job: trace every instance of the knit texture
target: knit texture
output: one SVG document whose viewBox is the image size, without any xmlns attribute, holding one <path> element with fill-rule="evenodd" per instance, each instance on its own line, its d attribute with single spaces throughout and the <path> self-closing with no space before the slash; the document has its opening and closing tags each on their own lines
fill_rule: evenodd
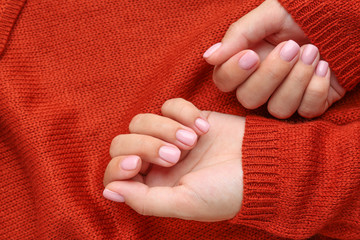
<svg viewBox="0 0 360 240">
<path fill-rule="evenodd" d="M 360 239 L 359 169 L 360 96 L 355 89 L 316 121 L 306 121 L 296 116 L 288 121 L 279 121 L 269 117 L 264 107 L 251 112 L 240 107 L 233 93 L 224 94 L 217 90 L 211 80 L 212 68 L 203 61 L 202 54 L 207 48 L 221 39 L 230 24 L 260 4 L 261 0 L 225 1 L 221 0 L 117 1 L 34 0 L 20 1 L 0 0 L 0 33 L 0 195 L 0 239 L 271 239 L 299 238 L 326 239 L 337 238 Z M 199 108 L 247 116 L 246 131 L 243 145 L 244 199 L 242 211 L 232 220 L 215 223 L 207 223 L 141 216 L 125 205 L 103 199 L 103 173 L 110 159 L 109 148 L 111 141 L 116 135 L 127 132 L 131 117 L 142 112 L 159 113 L 162 102 L 175 97 L 181 97 L 191 101 Z M 311 21 L 301 21 L 302 16 L 315 16 L 319 8 L 309 8 L 305 11 L 298 11 L 306 0 L 283 3 L 311 37 L 331 63 L 342 84 L 351 88 L 357 83 L 359 56 L 343 49 L 353 48 L 351 41 L 343 42 L 341 46 L 331 44 L 345 35 L 357 40 L 357 50 L 360 36 L 354 29 L 339 31 L 329 28 L 328 41 L 322 41 L 322 28 L 311 28 Z M 332 13 L 320 17 L 329 23 L 338 17 Z M 336 9 L 345 10 L 338 1 L 323 1 L 340 5 Z"/>
<path fill-rule="evenodd" d="M 11 31 L 14 24 L 25 2 L 25 0 L 1 0 L 0 3 L 0 54 L 4 49 Z"/>
<path fill-rule="evenodd" d="M 359 69 L 360 55 L 359 37 L 360 33 L 360 18 L 359 14 L 360 10 L 360 2 L 355 0 L 345 2 L 341 0 L 327 1 L 289 0 L 278 0 L 288 11 L 302 28 L 314 45 L 319 47 L 322 58 L 329 62 L 331 69 L 335 72 L 340 84 L 347 90 L 353 89 L 360 82 L 360 67 Z"/>
</svg>

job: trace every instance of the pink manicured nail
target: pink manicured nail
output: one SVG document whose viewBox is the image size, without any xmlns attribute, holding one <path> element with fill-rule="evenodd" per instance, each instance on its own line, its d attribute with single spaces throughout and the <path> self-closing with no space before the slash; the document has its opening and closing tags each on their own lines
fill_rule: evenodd
<svg viewBox="0 0 360 240">
<path fill-rule="evenodd" d="M 120 166 L 123 170 L 132 170 L 136 169 L 137 166 L 140 159 L 138 156 L 129 156 L 125 158 L 121 161 Z"/>
<path fill-rule="evenodd" d="M 198 129 L 204 133 L 205 133 L 209 130 L 210 126 L 208 122 L 201 118 L 197 118 L 195 122 L 195 125 Z"/>
<path fill-rule="evenodd" d="M 309 65 L 313 64 L 313 63 L 316 58 L 318 54 L 318 48 L 316 46 L 312 45 L 306 45 L 306 46 L 303 52 L 302 51 L 301 59 L 305 64 Z"/>
<path fill-rule="evenodd" d="M 328 66 L 329 66 L 327 62 L 322 60 L 318 63 L 315 73 L 317 73 L 315 74 L 321 77 L 325 77 L 328 71 Z"/>
<path fill-rule="evenodd" d="M 247 51 L 240 59 L 238 64 L 239 64 L 240 67 L 245 70 L 248 70 L 255 66 L 256 64 L 259 60 L 259 58 L 255 52 L 251 51 Z"/>
<path fill-rule="evenodd" d="M 207 58 L 211 56 L 215 51 L 221 47 L 222 43 L 220 42 L 218 43 L 217 43 L 212 46 L 207 50 L 206 51 L 203 55 L 203 58 Z"/>
<path fill-rule="evenodd" d="M 282 48 L 280 52 L 280 57 L 284 60 L 289 62 L 293 60 L 296 56 L 298 53 L 300 49 L 299 45 L 295 42 L 293 40 L 289 40 Z"/>
<path fill-rule="evenodd" d="M 176 136 L 177 140 L 178 140 L 184 144 L 190 146 L 194 145 L 195 141 L 196 143 L 197 135 L 195 133 L 181 129 L 176 132 Z"/>
<path fill-rule="evenodd" d="M 160 158 L 170 163 L 175 163 L 179 160 L 181 152 L 180 151 L 180 150 L 174 147 L 165 146 L 161 146 L 159 150 L 159 154 Z"/>
<path fill-rule="evenodd" d="M 107 189 L 106 188 L 103 192 L 103 195 L 106 199 L 117 202 L 125 202 L 125 201 L 124 197 L 117 193 Z"/>
</svg>

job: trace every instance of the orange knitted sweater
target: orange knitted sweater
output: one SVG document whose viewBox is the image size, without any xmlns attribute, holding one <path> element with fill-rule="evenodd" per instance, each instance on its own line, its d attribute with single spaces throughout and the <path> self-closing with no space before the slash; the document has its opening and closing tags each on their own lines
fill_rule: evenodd
<svg viewBox="0 0 360 240">
<path fill-rule="evenodd" d="M 312 238 L 317 239 L 360 239 L 360 93 L 356 88 L 319 118 L 309 121 L 296 116 L 287 121 L 276 120 L 268 115 L 264 107 L 250 112 L 239 105 L 233 93 L 225 94 L 217 90 L 211 79 L 212 68 L 203 61 L 202 54 L 208 47 L 221 39 L 230 24 L 260 4 L 261 0 L 163 0 L 141 1 L 89 0 L 85 1 L 65 0 L 0 0 L 0 205 L 0 239 L 252 239 Z M 142 112 L 158 113 L 163 102 L 172 97 L 183 97 L 203 109 L 247 116 L 246 131 L 243 144 L 244 198 L 242 210 L 234 219 L 216 223 L 203 223 L 183 220 L 140 216 L 124 204 L 110 202 L 102 197 L 102 179 L 105 168 L 110 159 L 108 151 L 112 138 L 121 133 L 125 133 L 130 120 L 135 114 Z M 356 0 L 347 1 L 281 0 L 283 5 L 301 26 L 337 75 L 342 85 L 350 91 L 360 81 L 360 3 Z"/>
</svg>

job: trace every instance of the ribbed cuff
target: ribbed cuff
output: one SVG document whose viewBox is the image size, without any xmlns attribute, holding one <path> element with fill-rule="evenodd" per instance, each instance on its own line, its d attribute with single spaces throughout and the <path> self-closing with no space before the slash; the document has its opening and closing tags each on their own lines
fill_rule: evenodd
<svg viewBox="0 0 360 240">
<path fill-rule="evenodd" d="M 0 19 L 0 55 L 4 50 L 6 45 L 9 38 L 9 36 L 18 16 L 26 1 L 27 0 L 5 0 L 7 1 L 2 1 L 0 8 L 1 8 Z"/>
<path fill-rule="evenodd" d="M 245 133 L 242 148 L 243 178 L 244 184 L 242 209 L 230 222 L 260 229 L 281 237 L 296 239 L 303 239 L 308 238 L 318 233 L 322 233 L 335 236 L 350 236 L 356 231 L 350 231 L 346 234 L 336 229 L 322 229 L 328 224 L 337 224 L 356 218 L 357 207 L 348 207 L 348 204 L 344 204 L 344 199 L 359 199 L 355 195 L 359 183 L 353 179 L 358 179 L 358 160 L 358 146 L 357 137 L 358 123 L 339 127 L 333 123 L 319 119 L 310 121 L 305 120 L 292 123 L 285 121 L 250 115 L 246 117 Z M 335 223 L 334 216 L 338 214 L 340 209 L 347 209 L 351 213 L 339 216 Z M 350 194 L 344 198 L 343 194 Z"/>
<path fill-rule="evenodd" d="M 360 68 L 358 67 L 360 62 L 360 49 L 359 45 L 360 37 L 359 23 L 360 19 L 360 4 L 356 1 L 345 2 L 341 0 L 325 1 L 303 0 L 278 0 L 292 16 L 312 42 L 318 47 L 322 57 L 329 62 L 330 67 L 335 73 L 340 84 L 348 91 L 355 87 L 360 82 Z"/>
<path fill-rule="evenodd" d="M 245 134 L 243 142 L 243 154 L 242 158 L 244 177 L 244 188 L 242 208 L 240 212 L 231 222 L 263 229 L 266 229 L 267 222 L 271 221 L 276 211 L 276 206 L 279 199 L 279 190 L 278 183 L 279 179 L 278 170 L 278 157 L 279 151 L 277 142 L 280 137 L 277 130 L 277 126 L 274 121 L 269 120 L 253 116 L 247 116 L 246 121 Z"/>
</svg>

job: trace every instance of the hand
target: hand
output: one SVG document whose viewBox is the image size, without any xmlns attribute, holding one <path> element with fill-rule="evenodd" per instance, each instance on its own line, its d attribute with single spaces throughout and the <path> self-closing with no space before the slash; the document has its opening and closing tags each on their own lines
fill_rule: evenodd
<svg viewBox="0 0 360 240">
<path fill-rule="evenodd" d="M 257 8 L 231 25 L 221 42 L 214 45 L 204 54 L 205 61 L 215 66 L 213 78 L 216 85 L 223 91 L 229 91 L 236 90 L 238 100 L 245 108 L 254 109 L 264 104 L 270 100 L 268 107 L 270 113 L 279 118 L 286 118 L 291 116 L 297 109 L 300 115 L 309 118 L 319 116 L 336 101 L 344 97 L 345 91 L 338 83 L 334 74 L 330 71 L 329 77 L 323 75 L 326 79 L 325 83 L 311 79 L 312 74 L 317 66 L 318 58 L 311 63 L 306 65 L 311 65 L 313 69 L 305 69 L 299 64 L 304 48 L 309 45 L 304 45 L 301 50 L 294 41 L 285 41 L 293 38 L 299 44 L 309 43 L 308 39 L 300 28 L 282 6 L 275 0 L 267 0 Z M 296 86 L 297 92 L 293 98 L 289 91 L 288 85 Z M 327 64 L 322 61 L 320 68 L 324 69 Z M 275 95 L 276 101 L 270 99 Z M 292 70 L 295 65 L 297 70 Z M 301 101 L 303 95 L 305 100 Z"/>
<path fill-rule="evenodd" d="M 140 214 L 203 221 L 217 221 L 230 219 L 238 213 L 241 207 L 242 200 L 243 184 L 241 156 L 242 141 L 244 133 L 245 119 L 241 117 L 213 112 L 200 111 L 192 104 L 182 99 L 173 99 L 166 101 L 162 108 L 162 116 L 151 114 L 142 114 L 135 116 L 129 126 L 131 134 L 120 135 L 113 140 L 110 149 L 112 158 L 106 170 L 104 177 L 104 196 L 109 199 L 120 202 L 124 202 Z M 161 152 L 164 146 L 168 148 L 167 152 Z M 181 150 L 181 156 L 176 152 Z"/>
</svg>

